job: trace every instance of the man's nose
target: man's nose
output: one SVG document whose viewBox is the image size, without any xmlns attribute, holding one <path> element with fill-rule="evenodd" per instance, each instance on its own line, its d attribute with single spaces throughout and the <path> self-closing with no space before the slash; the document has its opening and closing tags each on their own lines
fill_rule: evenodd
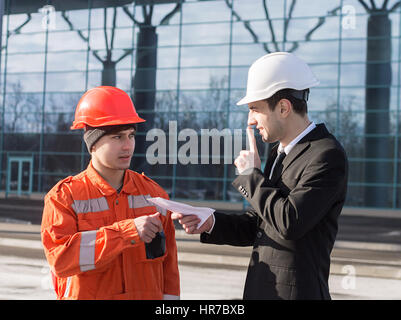
<svg viewBox="0 0 401 320">
<path fill-rule="evenodd" d="M 249 111 L 248 116 L 248 126 L 256 125 L 257 123 L 253 115 L 253 112 L 251 111 Z"/>
<path fill-rule="evenodd" d="M 133 139 L 125 138 L 124 141 L 123 146 L 122 146 L 124 150 L 129 150 L 134 148 L 135 144 L 135 140 Z"/>
</svg>

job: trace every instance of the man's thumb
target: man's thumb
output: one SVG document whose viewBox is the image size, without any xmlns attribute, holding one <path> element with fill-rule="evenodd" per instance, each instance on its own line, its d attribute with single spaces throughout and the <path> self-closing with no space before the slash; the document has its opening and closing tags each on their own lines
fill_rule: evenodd
<svg viewBox="0 0 401 320">
<path fill-rule="evenodd" d="M 163 227 L 162 222 L 160 218 L 161 213 L 159 212 L 157 212 L 151 215 L 150 216 L 150 217 L 158 219 L 156 220 L 157 222 L 156 224 L 159 228 L 159 232 L 163 231 Z"/>
<path fill-rule="evenodd" d="M 151 215 L 148 216 L 152 217 L 157 218 L 160 216 L 160 212 L 157 212 Z"/>
</svg>

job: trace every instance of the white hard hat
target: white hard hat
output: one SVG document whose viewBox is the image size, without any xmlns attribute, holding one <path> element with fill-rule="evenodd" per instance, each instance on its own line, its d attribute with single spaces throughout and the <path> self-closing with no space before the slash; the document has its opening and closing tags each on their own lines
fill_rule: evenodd
<svg viewBox="0 0 401 320">
<path fill-rule="evenodd" d="M 319 82 L 312 72 L 308 65 L 302 60 L 297 57 L 293 54 L 286 52 L 275 52 L 261 57 L 253 63 L 249 69 L 248 76 L 246 96 L 239 101 L 236 105 L 241 105 L 260 100 L 267 99 L 280 90 L 285 89 L 305 90 L 311 87 L 317 86 Z"/>
</svg>

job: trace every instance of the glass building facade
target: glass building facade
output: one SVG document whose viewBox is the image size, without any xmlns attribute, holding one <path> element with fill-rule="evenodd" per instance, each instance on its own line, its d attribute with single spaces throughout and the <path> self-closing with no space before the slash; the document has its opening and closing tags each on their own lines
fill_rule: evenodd
<svg viewBox="0 0 401 320">
<path fill-rule="evenodd" d="M 115 85 L 131 95 L 139 115 L 147 120 L 139 129 L 132 168 L 153 178 L 175 199 L 239 202 L 243 200 L 230 184 L 236 175 L 233 162 L 239 150 L 245 147 L 246 106 L 239 107 L 235 104 L 245 93 L 248 68 L 259 56 L 276 51 L 289 51 L 306 60 L 321 83 L 311 90 L 308 106 L 309 117 L 316 122 L 325 122 L 330 131 L 341 141 L 347 152 L 350 166 L 347 207 L 401 208 L 400 135 L 401 7 L 398 1 L 318 0 L 225 0 L 197 1 L 193 0 L 121 1 L 87 0 L 54 1 L 2 0 L 0 135 L 0 191 L 7 195 L 44 194 L 61 179 L 85 169 L 90 158 L 80 132 L 70 130 L 77 101 L 86 90 L 99 85 Z M 259 151 L 264 162 L 270 147 L 258 139 Z"/>
</svg>

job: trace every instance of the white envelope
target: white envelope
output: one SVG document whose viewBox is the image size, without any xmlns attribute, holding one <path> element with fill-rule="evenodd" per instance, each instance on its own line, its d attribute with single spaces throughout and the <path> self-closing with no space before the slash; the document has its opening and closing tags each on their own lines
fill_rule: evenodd
<svg viewBox="0 0 401 320">
<path fill-rule="evenodd" d="M 196 207 L 181 203 L 175 201 L 169 200 L 159 197 L 153 198 L 147 198 L 146 200 L 158 206 L 166 209 L 172 211 L 180 213 L 184 215 L 194 215 L 198 216 L 201 221 L 197 226 L 199 229 L 207 219 L 215 210 L 207 207 Z"/>
</svg>

